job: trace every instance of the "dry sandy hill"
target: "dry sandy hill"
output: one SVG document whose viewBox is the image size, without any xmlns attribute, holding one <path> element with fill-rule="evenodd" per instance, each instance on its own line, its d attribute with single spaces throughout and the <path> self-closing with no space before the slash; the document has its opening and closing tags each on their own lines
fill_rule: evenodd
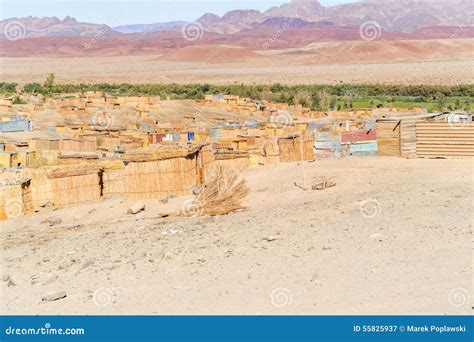
<svg viewBox="0 0 474 342">
<path fill-rule="evenodd" d="M 416 60 L 422 61 L 427 60 L 462 59 L 472 59 L 474 48 L 474 39 L 462 39 L 458 40 L 435 40 L 403 41 L 375 41 L 371 42 L 361 41 L 322 43 L 311 44 L 307 47 L 303 49 L 292 50 L 284 55 L 295 56 L 302 56 L 296 58 L 299 62 L 306 63 L 338 63 L 403 61 Z"/>
<path fill-rule="evenodd" d="M 160 57 L 161 60 L 183 62 L 197 62 L 218 63 L 222 63 L 234 61 L 245 61 L 260 58 L 263 56 L 245 48 L 236 46 L 218 45 L 200 45 L 196 46 L 190 46 L 170 52 Z"/>
</svg>

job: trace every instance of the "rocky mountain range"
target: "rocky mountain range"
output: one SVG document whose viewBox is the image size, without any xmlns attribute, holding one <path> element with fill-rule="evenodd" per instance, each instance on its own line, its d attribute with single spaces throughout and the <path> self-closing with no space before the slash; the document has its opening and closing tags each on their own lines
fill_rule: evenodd
<svg viewBox="0 0 474 342">
<path fill-rule="evenodd" d="M 437 0 L 370 0 L 334 6 L 323 6 L 316 0 L 292 0 L 291 2 L 262 12 L 250 9 L 229 11 L 222 17 L 212 13 L 207 13 L 195 20 L 205 31 L 217 34 L 231 35 L 270 25 L 291 19 L 292 25 L 311 27 L 357 27 L 367 22 L 375 21 L 379 27 L 385 31 L 410 33 L 424 28 L 441 27 L 465 27 L 474 25 L 474 1 L 468 0 L 451 0 L 447 1 Z M 125 25 L 112 28 L 106 25 L 79 22 L 69 16 L 61 20 L 55 17 L 36 18 L 31 16 L 23 18 L 11 18 L 0 21 L 0 38 L 5 38 L 13 22 L 17 25 L 16 29 L 22 30 L 23 38 L 59 36 L 112 36 L 131 33 L 142 33 L 176 31 L 180 31 L 185 21 L 175 21 L 166 23 L 138 24 Z"/>
<path fill-rule="evenodd" d="M 413 32 L 425 27 L 446 26 L 472 26 L 474 22 L 474 2 L 470 0 L 452 0 L 448 1 L 434 0 L 391 0 L 365 1 L 325 7 L 316 0 L 294 0 L 289 3 L 276 7 L 271 8 L 264 12 L 243 10 L 236 10 L 228 13 L 219 20 L 215 20 L 208 24 L 202 23 L 206 30 L 218 33 L 233 33 L 257 25 L 270 18 L 295 18 L 310 22 L 316 22 L 330 24 L 334 26 L 358 26 L 369 21 L 375 21 L 383 30 L 398 32 Z"/>
<path fill-rule="evenodd" d="M 121 33 L 114 30 L 110 27 L 104 24 L 96 24 L 80 22 L 73 18 L 68 16 L 61 20 L 56 17 L 47 17 L 39 18 L 30 16 L 23 18 L 11 18 L 0 21 L 0 37 L 5 39 L 16 40 L 16 38 L 50 37 L 53 36 L 82 36 L 93 37 L 98 35 L 103 36 L 113 36 Z"/>
</svg>

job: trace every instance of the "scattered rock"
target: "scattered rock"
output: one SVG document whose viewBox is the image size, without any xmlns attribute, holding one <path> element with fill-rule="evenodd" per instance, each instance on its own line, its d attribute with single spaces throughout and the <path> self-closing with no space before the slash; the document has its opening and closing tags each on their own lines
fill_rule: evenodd
<svg viewBox="0 0 474 342">
<path fill-rule="evenodd" d="M 81 269 L 84 269 L 94 264 L 95 262 L 95 260 L 91 259 L 87 259 L 87 261 L 86 259 L 82 265 Z"/>
<path fill-rule="evenodd" d="M 70 224 L 72 225 L 68 225 L 64 226 L 64 229 L 69 230 L 78 229 L 84 227 L 84 225 L 82 224 Z"/>
<path fill-rule="evenodd" d="M 145 210 L 145 204 L 141 202 L 140 202 L 133 205 L 127 210 L 127 214 L 132 214 L 134 215 L 139 213 L 140 212 Z"/>
<path fill-rule="evenodd" d="M 39 282 L 39 277 L 38 275 L 34 275 L 32 276 L 31 277 L 31 284 L 35 284 Z"/>
<path fill-rule="evenodd" d="M 320 281 L 320 279 L 318 273 L 314 273 L 311 278 L 311 282 L 314 283 L 319 283 Z"/>
<path fill-rule="evenodd" d="M 120 266 L 119 264 L 109 263 L 106 264 L 102 266 L 104 267 L 101 268 L 108 270 L 113 270 L 119 268 Z"/>
<path fill-rule="evenodd" d="M 314 191 L 315 190 L 321 191 L 319 190 L 325 190 L 328 188 L 333 187 L 337 184 L 335 182 L 327 180 L 324 180 L 312 186 L 312 190 Z"/>
<path fill-rule="evenodd" d="M 279 236 L 268 236 L 270 237 L 266 237 L 262 240 L 269 242 L 275 241 L 278 240 L 282 240 L 283 238 Z"/>
<path fill-rule="evenodd" d="M 42 301 L 54 301 L 67 297 L 67 295 L 65 291 L 63 290 L 59 291 L 52 291 L 42 295 Z"/>
<path fill-rule="evenodd" d="M 69 263 L 65 262 L 63 263 L 62 263 L 58 266 L 58 270 L 65 270 L 69 269 L 70 265 Z"/>
<path fill-rule="evenodd" d="M 49 226 L 54 226 L 62 223 L 62 219 L 59 217 L 50 217 L 52 218 L 48 218 L 42 221 L 41 224 L 47 223 Z"/>
<path fill-rule="evenodd" d="M 369 238 L 374 239 L 380 239 L 384 236 L 383 235 L 379 233 L 377 233 L 370 235 Z"/>
<path fill-rule="evenodd" d="M 50 260 L 50 258 L 48 257 L 43 257 L 42 261 L 45 262 L 49 262 Z"/>
<path fill-rule="evenodd" d="M 54 204 L 50 201 L 46 201 L 39 204 L 39 206 L 43 208 L 48 207 L 52 207 L 53 205 Z"/>
<path fill-rule="evenodd" d="M 169 200 L 170 200 L 176 197 L 176 196 L 168 194 L 169 195 L 167 195 L 164 197 L 160 199 L 160 202 L 165 204 L 169 202 Z"/>
</svg>

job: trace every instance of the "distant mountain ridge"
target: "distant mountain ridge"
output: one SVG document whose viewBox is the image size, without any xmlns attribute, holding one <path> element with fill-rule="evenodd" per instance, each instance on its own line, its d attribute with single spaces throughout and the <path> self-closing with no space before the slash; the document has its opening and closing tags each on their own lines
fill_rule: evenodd
<svg viewBox="0 0 474 342">
<path fill-rule="evenodd" d="M 187 22 L 184 21 L 174 21 L 165 23 L 141 24 L 124 25 L 113 27 L 114 30 L 123 33 L 139 33 L 144 32 L 163 31 L 167 31 L 179 29 Z"/>
<path fill-rule="evenodd" d="M 292 25 L 312 27 L 315 22 L 320 26 L 331 27 L 356 27 L 368 22 L 374 22 L 382 29 L 386 31 L 411 33 L 424 28 L 435 27 L 474 27 L 474 0 L 452 0 L 448 1 L 436 0 L 370 0 L 333 6 L 322 6 L 318 0 L 293 0 L 290 2 L 261 12 L 253 9 L 238 9 L 230 11 L 222 16 L 207 12 L 195 21 L 201 25 L 203 30 L 212 33 L 230 35 L 246 32 L 255 28 L 261 29 L 263 25 L 269 25 L 271 18 L 292 18 Z M 178 31 L 187 23 L 183 21 L 174 21 L 163 23 L 120 25 L 112 28 L 103 24 L 96 24 L 79 22 L 69 16 L 61 20 L 55 17 L 36 18 L 31 16 L 24 18 L 11 18 L 0 21 L 0 38 L 5 38 L 5 26 L 13 21 L 24 27 L 24 38 L 58 36 L 112 36 L 121 34 Z"/>
<path fill-rule="evenodd" d="M 66 17 L 62 20 L 56 17 L 45 17 L 41 18 L 29 16 L 24 18 L 11 18 L 0 21 L 0 38 L 12 39 L 9 35 L 15 34 L 14 38 L 19 38 L 15 35 L 20 35 L 20 38 L 47 37 L 56 36 L 84 36 L 88 37 L 105 36 L 112 36 L 121 34 L 105 24 L 96 24 L 80 22 L 69 16 Z"/>
<path fill-rule="evenodd" d="M 217 17 L 212 22 L 206 23 L 199 21 L 207 31 L 224 34 L 232 34 L 256 26 L 270 18 L 295 18 L 310 22 L 321 22 L 338 26 L 359 26 L 370 21 L 375 21 L 383 30 L 398 32 L 412 32 L 426 27 L 445 26 L 456 26 L 461 27 L 474 25 L 474 1 L 468 0 L 454 0 L 450 1 L 432 0 L 382 0 L 364 1 L 333 6 L 322 6 L 318 0 L 294 0 L 280 6 L 271 8 L 262 13 L 255 10 L 236 10 L 228 12 L 221 18 Z"/>
</svg>

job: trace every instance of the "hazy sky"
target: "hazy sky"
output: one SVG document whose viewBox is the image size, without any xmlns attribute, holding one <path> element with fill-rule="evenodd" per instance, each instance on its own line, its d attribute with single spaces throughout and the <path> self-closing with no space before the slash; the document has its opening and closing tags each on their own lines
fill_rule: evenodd
<svg viewBox="0 0 474 342">
<path fill-rule="evenodd" d="M 196 19 L 204 13 L 209 12 L 221 15 L 232 9 L 252 9 L 265 10 L 273 6 L 289 2 L 290 0 L 213 0 L 127 0 L 10 0 L 0 0 L 0 18 L 35 16 L 39 17 L 50 16 L 55 16 L 61 19 L 67 15 L 73 16 L 80 21 L 103 23 L 113 26 L 128 24 L 162 22 L 177 20 L 183 20 L 190 21 Z M 331 5 L 350 2 L 355 0 L 321 0 L 322 5 Z"/>
</svg>

